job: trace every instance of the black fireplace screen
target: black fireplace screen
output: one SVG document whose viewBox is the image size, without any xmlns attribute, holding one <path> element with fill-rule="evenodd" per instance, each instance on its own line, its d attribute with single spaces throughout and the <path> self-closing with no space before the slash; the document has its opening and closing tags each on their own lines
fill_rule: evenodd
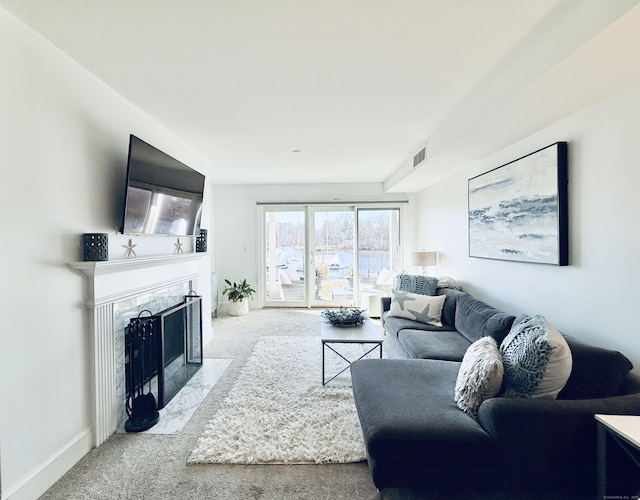
<svg viewBox="0 0 640 500">
<path fill-rule="evenodd" d="M 202 328 L 201 297 L 196 295 L 186 295 L 183 302 L 151 316 L 132 318 L 125 332 L 125 346 L 126 350 L 125 367 L 127 393 L 130 397 L 140 392 L 153 393 L 156 397 L 158 409 L 163 408 L 180 390 L 202 366 Z M 144 356 L 144 362 L 137 366 L 130 361 Z M 142 325 L 146 334 L 142 337 L 136 333 L 140 331 Z"/>
</svg>

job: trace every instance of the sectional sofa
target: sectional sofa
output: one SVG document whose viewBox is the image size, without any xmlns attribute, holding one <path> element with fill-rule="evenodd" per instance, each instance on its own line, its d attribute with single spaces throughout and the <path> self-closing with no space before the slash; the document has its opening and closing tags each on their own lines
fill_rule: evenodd
<svg viewBox="0 0 640 500">
<path fill-rule="evenodd" d="M 640 376 L 633 372 L 631 362 L 619 352 L 590 345 L 556 331 L 540 316 L 518 318 L 498 310 L 462 291 L 435 287 L 432 291 L 416 290 L 424 294 L 433 293 L 431 301 L 442 300 L 439 319 L 435 322 L 437 306 L 412 308 L 415 293 L 393 298 L 382 298 L 382 321 L 388 341 L 398 343 L 407 359 L 369 359 L 356 362 L 351 368 L 354 398 L 362 429 L 372 479 L 378 489 L 406 487 L 443 493 L 464 492 L 501 492 L 511 498 L 522 495 L 565 494 L 588 498 L 595 495 L 597 454 L 595 413 L 640 415 Z M 623 479 L 619 487 L 626 491 L 638 489 L 639 474 L 621 456 L 608 459 Z M 527 363 L 537 364 L 544 357 L 547 364 L 534 370 Z M 537 379 L 530 374 L 536 370 L 543 374 Z M 550 358 L 560 362 L 552 367 Z M 544 371 L 554 380 L 545 380 Z"/>
</svg>

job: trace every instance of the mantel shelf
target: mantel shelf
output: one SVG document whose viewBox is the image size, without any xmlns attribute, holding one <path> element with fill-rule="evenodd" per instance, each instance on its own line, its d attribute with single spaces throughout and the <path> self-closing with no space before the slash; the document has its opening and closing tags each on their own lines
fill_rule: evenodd
<svg viewBox="0 0 640 500">
<path fill-rule="evenodd" d="M 209 255 L 209 253 L 200 252 L 192 253 L 165 255 L 105 261 L 91 261 L 71 262 L 67 265 L 75 270 L 79 271 L 90 277 L 99 275 L 119 272 L 177 263 L 186 261 L 195 260 Z"/>
</svg>

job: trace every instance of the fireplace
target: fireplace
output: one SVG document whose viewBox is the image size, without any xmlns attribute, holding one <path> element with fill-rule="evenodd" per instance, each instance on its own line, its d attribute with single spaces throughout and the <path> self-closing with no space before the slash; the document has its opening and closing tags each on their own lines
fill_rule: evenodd
<svg viewBox="0 0 640 500">
<path fill-rule="evenodd" d="M 202 366 L 202 309 L 200 296 L 192 294 L 185 296 L 183 301 L 153 315 L 147 310 L 141 312 L 137 317 L 131 318 L 125 330 L 124 340 L 125 348 L 125 375 L 129 413 L 136 395 L 142 393 L 152 393 L 157 403 L 157 409 L 162 409 L 180 390 Z"/>
<path fill-rule="evenodd" d="M 86 276 L 86 306 L 88 310 L 91 345 L 93 416 L 94 447 L 100 446 L 126 419 L 125 405 L 126 397 L 125 354 L 124 332 L 129 321 L 145 308 L 155 312 L 169 309 L 192 291 L 201 291 L 203 296 L 208 296 L 208 283 L 211 276 L 207 253 L 189 253 L 178 255 L 146 257 L 123 260 L 69 263 L 70 267 Z M 202 333 L 206 337 L 212 335 L 208 323 Z"/>
</svg>

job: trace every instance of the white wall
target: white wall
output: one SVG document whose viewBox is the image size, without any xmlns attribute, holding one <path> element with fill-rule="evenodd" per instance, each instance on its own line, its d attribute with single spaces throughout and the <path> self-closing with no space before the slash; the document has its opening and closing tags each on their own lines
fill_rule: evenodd
<svg viewBox="0 0 640 500">
<path fill-rule="evenodd" d="M 564 332 L 597 344 L 621 350 L 640 369 L 640 325 L 635 319 L 638 303 L 637 284 L 640 280 L 640 235 L 637 219 L 640 208 L 640 139 L 640 86 L 633 86 L 617 92 L 555 123 L 547 125 L 538 132 L 479 161 L 454 176 L 419 193 L 418 198 L 418 229 L 422 245 L 440 251 L 440 264 L 436 272 L 453 276 L 463 282 L 465 289 L 493 305 L 511 313 L 542 314 Z M 473 176 L 506 163 L 554 142 L 563 140 L 569 141 L 570 267 L 559 267 L 469 258 L 467 231 L 467 180 Z"/>
<path fill-rule="evenodd" d="M 412 225 L 414 207 L 413 196 L 402 193 L 387 195 L 382 192 L 382 183 L 364 183 L 360 184 L 313 184 L 259 185 L 218 185 L 213 188 L 212 216 L 214 231 L 213 240 L 215 267 L 218 274 L 219 292 L 223 290 L 225 278 L 234 281 L 245 278 L 256 287 L 259 282 L 259 270 L 261 246 L 260 228 L 261 224 L 257 202 L 333 202 L 344 200 L 346 204 L 363 200 L 389 202 L 400 200 L 409 200 L 409 204 L 403 205 L 403 224 Z M 262 290 L 257 289 L 257 293 L 250 305 L 253 309 L 262 307 Z M 409 230 L 403 249 L 414 250 L 414 233 Z M 219 297 L 221 302 L 226 297 Z"/>
<path fill-rule="evenodd" d="M 208 163 L 172 134 L 4 10 L 0 8 L 0 60 L 3 66 L 0 81 L 0 141 L 1 161 L 0 204 L 2 216 L 2 285 L 0 349 L 0 451 L 2 498 L 36 498 L 91 447 L 88 334 L 82 277 L 69 269 L 66 263 L 81 260 L 80 235 L 85 232 L 107 232 L 110 239 L 110 259 L 123 258 L 127 238 L 115 232 L 122 204 L 129 133 L 133 133 L 204 173 Z M 143 237 L 136 240 L 138 255 L 173 254 L 175 239 Z M 208 275 L 211 264 L 205 263 L 202 272 Z M 203 227 L 209 223 L 208 208 Z"/>
</svg>

